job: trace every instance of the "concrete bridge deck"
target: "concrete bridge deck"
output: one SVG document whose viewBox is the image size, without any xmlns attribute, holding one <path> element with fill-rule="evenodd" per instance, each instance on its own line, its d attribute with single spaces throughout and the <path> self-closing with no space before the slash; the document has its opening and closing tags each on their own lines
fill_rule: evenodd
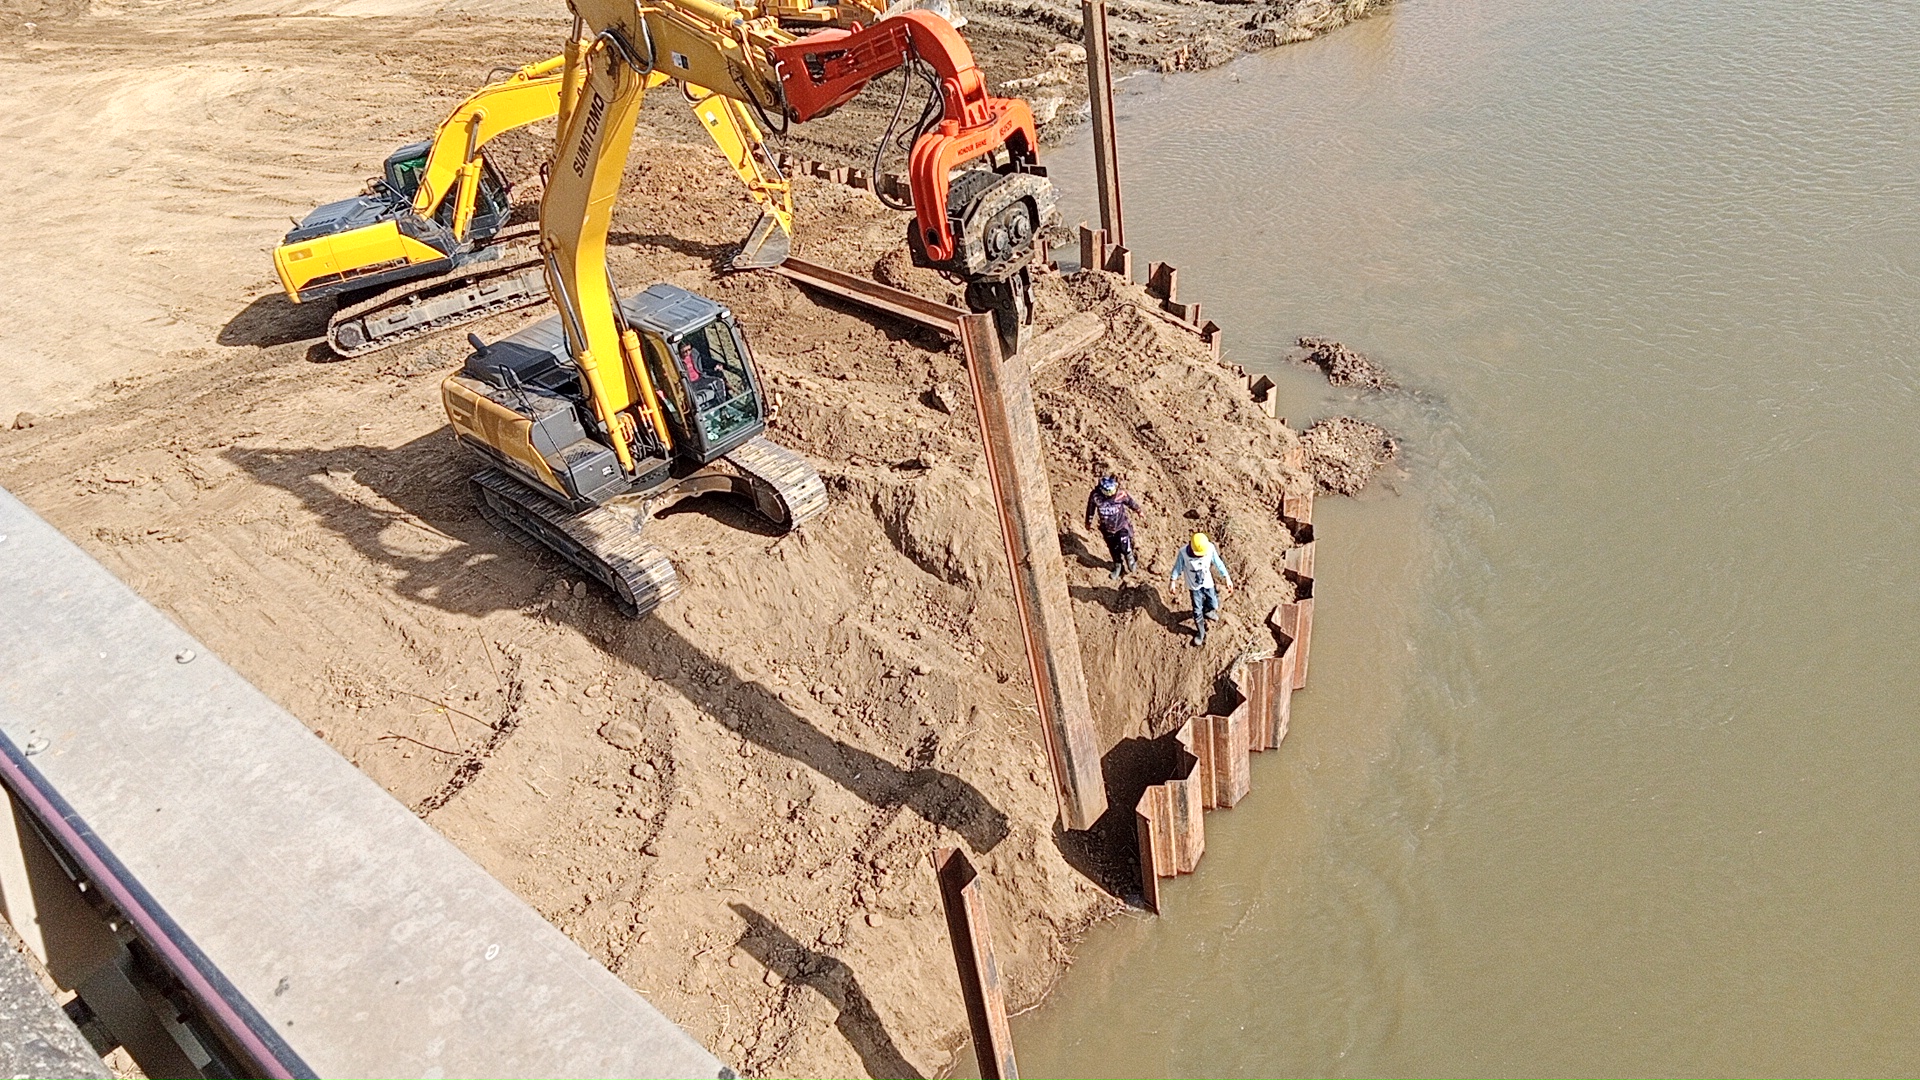
<svg viewBox="0 0 1920 1080">
<path fill-rule="evenodd" d="M 40 776 L 235 992 L 291 1053 L 290 1071 L 330 1076 L 731 1076 L 717 1059 L 311 732 L 9 494 L 0 490 L 0 729 L 23 754 L 12 759 Z M 0 850 L 0 886 L 7 915 L 57 980 L 105 1015 L 130 970 L 126 944 L 141 926 L 87 930 L 71 877 L 34 848 L 40 832 L 25 798 L 15 798 L 11 850 Z M 134 1048 L 140 1033 L 115 1031 L 115 1040 Z"/>
</svg>

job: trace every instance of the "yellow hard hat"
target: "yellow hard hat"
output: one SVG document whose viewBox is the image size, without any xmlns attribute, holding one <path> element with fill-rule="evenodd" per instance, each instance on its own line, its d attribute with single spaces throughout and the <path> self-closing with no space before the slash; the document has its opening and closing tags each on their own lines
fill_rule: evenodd
<svg viewBox="0 0 1920 1080">
<path fill-rule="evenodd" d="M 1191 536 L 1190 549 L 1194 555 L 1204 557 L 1211 551 L 1211 543 L 1205 533 L 1196 533 Z"/>
</svg>

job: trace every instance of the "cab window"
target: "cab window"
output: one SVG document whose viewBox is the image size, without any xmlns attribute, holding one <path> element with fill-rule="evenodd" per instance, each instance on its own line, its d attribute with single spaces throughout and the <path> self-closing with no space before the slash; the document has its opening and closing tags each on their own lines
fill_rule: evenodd
<svg viewBox="0 0 1920 1080">
<path fill-rule="evenodd" d="M 474 228 L 489 229 L 495 227 L 487 221 L 490 216 L 496 221 L 505 217 L 510 209 L 507 189 L 490 163 L 483 158 L 481 179 L 476 194 L 473 214 Z M 443 194 L 440 205 L 434 216 L 434 221 L 447 228 L 452 228 L 458 201 L 458 189 L 456 184 L 449 187 Z M 420 166 L 413 174 L 408 194 L 410 198 L 417 194 L 420 174 L 424 172 L 424 158 Z"/>
<path fill-rule="evenodd" d="M 718 445 L 761 419 L 759 405 L 745 356 L 727 322 L 717 319 L 701 329 L 669 343 L 675 364 L 689 389 L 703 440 L 709 446 Z"/>
<path fill-rule="evenodd" d="M 421 176 L 427 164 L 427 157 L 420 157 L 388 164 L 387 184 L 404 199 L 412 199 L 418 189 Z"/>
<path fill-rule="evenodd" d="M 666 343 L 650 330 L 641 334 L 656 375 L 665 374 L 667 378 L 656 378 L 656 394 L 677 439 L 688 439 L 693 437 L 685 419 L 692 410 L 692 404 L 687 394 L 687 382 L 682 371 L 679 378 L 671 377 L 679 366 Z"/>
</svg>

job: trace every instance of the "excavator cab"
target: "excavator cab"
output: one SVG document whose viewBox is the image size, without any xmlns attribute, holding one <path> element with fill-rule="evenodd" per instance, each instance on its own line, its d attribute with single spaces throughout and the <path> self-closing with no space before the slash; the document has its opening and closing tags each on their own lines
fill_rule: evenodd
<svg viewBox="0 0 1920 1080">
<path fill-rule="evenodd" d="M 679 456 L 708 464 L 765 430 L 763 402 L 750 350 L 729 309 L 705 297 L 671 285 L 657 284 L 621 303 L 621 311 L 629 325 L 639 333 Z"/>
<path fill-rule="evenodd" d="M 467 239 L 468 244 L 484 244 L 506 222 L 511 210 L 510 188 L 482 152 L 480 178 Z M 410 212 L 433 147 L 431 141 L 421 141 L 401 147 L 384 161 L 381 182 L 386 190 L 398 199 L 400 212 Z M 442 229 L 452 230 L 456 200 L 442 199 L 433 219 Z"/>
</svg>

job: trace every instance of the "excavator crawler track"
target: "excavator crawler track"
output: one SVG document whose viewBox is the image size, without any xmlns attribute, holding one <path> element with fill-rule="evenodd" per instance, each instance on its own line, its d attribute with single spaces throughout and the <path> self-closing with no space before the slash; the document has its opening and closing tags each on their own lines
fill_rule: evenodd
<svg viewBox="0 0 1920 1080">
<path fill-rule="evenodd" d="M 646 515 L 618 506 L 603 506 L 574 512 L 497 468 L 489 468 L 471 477 L 474 495 L 484 517 L 502 531 L 553 550 L 611 589 L 623 614 L 639 618 L 677 595 L 680 586 L 669 556 L 640 537 Z"/>
<path fill-rule="evenodd" d="M 356 357 L 385 349 L 417 337 L 466 324 L 491 315 L 540 303 L 549 297 L 542 262 L 532 258 L 531 233 L 519 230 L 499 237 L 504 253 L 495 260 L 469 264 L 441 278 L 404 282 L 339 308 L 328 321 L 327 344 L 341 358 Z"/>
<path fill-rule="evenodd" d="M 802 455 L 774 443 L 762 436 L 757 436 L 725 455 L 725 459 L 748 479 L 756 512 L 789 532 L 823 513 L 828 502 L 825 486 L 816 470 Z"/>
<path fill-rule="evenodd" d="M 642 538 L 642 528 L 655 511 L 680 496 L 727 489 L 750 497 L 757 512 L 787 532 L 822 514 L 828 503 L 825 485 L 805 457 L 758 436 L 726 455 L 724 461 L 739 475 L 723 478 L 716 489 L 690 477 L 679 492 L 638 505 L 620 502 L 574 511 L 499 468 L 487 468 L 471 478 L 474 497 L 483 517 L 502 532 L 531 546 L 542 546 L 556 552 L 612 590 L 622 613 L 638 618 L 678 595 L 678 578 L 667 554 Z"/>
</svg>

